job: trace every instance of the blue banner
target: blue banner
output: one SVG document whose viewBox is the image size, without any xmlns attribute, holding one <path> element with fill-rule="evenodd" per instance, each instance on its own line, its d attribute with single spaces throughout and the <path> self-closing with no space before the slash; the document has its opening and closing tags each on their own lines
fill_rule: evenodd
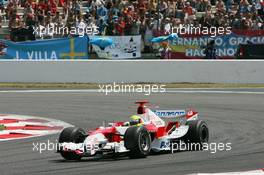
<svg viewBox="0 0 264 175">
<path fill-rule="evenodd" d="M 5 40 L 1 40 L 1 54 L 0 59 L 4 59 L 27 60 L 48 60 L 71 59 L 88 59 L 88 39 L 87 35 L 82 37 L 64 38 L 57 39 L 41 40 L 35 41 L 17 42 L 13 42 Z"/>
<path fill-rule="evenodd" d="M 255 44 L 259 44 L 264 43 L 264 36 L 262 35 L 250 36 L 252 35 L 246 36 L 248 35 L 240 35 L 233 33 L 232 33 L 228 35 L 220 35 L 215 37 L 205 36 L 201 36 L 195 37 L 197 36 L 189 37 L 182 37 L 174 38 L 173 40 L 169 40 L 169 48 L 171 52 L 170 57 L 173 58 L 201 58 L 205 56 L 204 51 L 205 46 L 210 42 L 208 41 L 214 40 L 215 42 L 216 55 L 220 58 L 234 58 L 238 48 L 239 44 L 248 44 L 250 43 Z"/>
</svg>

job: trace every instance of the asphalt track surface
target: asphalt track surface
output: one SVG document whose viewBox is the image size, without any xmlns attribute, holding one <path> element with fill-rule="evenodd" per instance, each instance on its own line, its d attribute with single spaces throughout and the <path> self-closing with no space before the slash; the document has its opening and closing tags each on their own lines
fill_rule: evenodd
<svg viewBox="0 0 264 175">
<path fill-rule="evenodd" d="M 88 174 L 86 175 L 97 174 L 115 175 L 124 174 L 149 174 L 153 175 L 168 174 L 177 174 L 204 173 L 254 170 L 259 169 L 264 167 L 264 95 L 258 94 L 240 94 L 190 93 L 175 93 L 151 94 L 149 97 L 142 94 L 111 94 L 106 96 L 102 93 L 81 92 L 39 93 L 0 93 L 0 113 L 8 113 L 26 115 L 33 115 L 58 119 L 85 128 L 91 128 L 101 125 L 102 121 L 107 121 L 118 120 L 123 121 L 136 111 L 133 102 L 140 99 L 147 99 L 158 106 L 162 109 L 178 109 L 191 107 L 200 112 L 200 118 L 208 123 L 210 131 L 210 142 L 221 142 L 225 143 L 230 142 L 232 147 L 232 151 L 219 151 L 213 154 L 208 151 L 178 152 L 173 154 L 166 154 L 152 155 L 144 159 L 130 159 L 123 157 L 115 160 L 110 158 L 94 161 L 96 160 L 85 159 L 79 162 L 68 162 L 63 160 L 61 156 L 53 151 L 45 151 L 41 153 L 33 149 L 33 143 L 42 142 L 46 144 L 48 140 L 55 141 L 58 137 L 58 135 L 45 136 L 37 138 L 0 142 L 0 175 L 33 174 Z"/>
</svg>

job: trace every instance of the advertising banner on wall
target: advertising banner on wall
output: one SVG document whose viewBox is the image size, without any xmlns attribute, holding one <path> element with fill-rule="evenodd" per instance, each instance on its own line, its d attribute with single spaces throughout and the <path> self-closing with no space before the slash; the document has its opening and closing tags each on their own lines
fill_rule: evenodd
<svg viewBox="0 0 264 175">
<path fill-rule="evenodd" d="M 127 59 L 140 58 L 141 56 L 141 35 L 137 35 L 135 36 L 106 36 L 109 38 L 113 40 L 113 44 L 111 46 L 107 47 L 104 49 L 103 50 L 99 48 L 100 47 L 94 45 L 92 46 L 94 50 L 97 54 L 99 58 L 116 59 Z"/>
<path fill-rule="evenodd" d="M 259 35 L 248 32 L 249 33 L 232 33 L 228 35 L 220 35 L 215 37 L 205 36 L 193 36 L 181 37 L 174 39 L 171 41 L 169 41 L 168 46 L 169 50 L 168 54 L 165 54 L 165 58 L 178 59 L 189 58 L 193 59 L 194 58 L 202 58 L 205 56 L 204 51 L 204 49 L 208 43 L 212 40 L 214 39 L 217 58 L 223 59 L 226 58 L 235 58 L 235 55 L 237 51 L 239 44 L 246 44 L 250 43 L 255 44 L 259 44 L 264 43 L 264 35 Z"/>
<path fill-rule="evenodd" d="M 19 42 L 15 42 L 4 40 L 1 41 L 1 47 L 0 45 L 1 50 L 0 55 L 1 53 L 0 59 L 26 60 L 49 60 L 72 59 L 88 59 L 88 36 L 83 37 L 63 38 L 57 39 L 53 39 L 33 41 Z"/>
</svg>

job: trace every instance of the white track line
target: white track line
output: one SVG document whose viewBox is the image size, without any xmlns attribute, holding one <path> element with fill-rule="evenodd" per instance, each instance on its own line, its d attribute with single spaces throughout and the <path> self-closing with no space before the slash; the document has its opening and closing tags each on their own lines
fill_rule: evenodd
<svg viewBox="0 0 264 175">
<path fill-rule="evenodd" d="M 84 93 L 89 92 L 99 92 L 99 90 L 97 89 L 60 89 L 46 90 L 40 89 L 38 90 L 0 90 L 0 93 L 50 93 L 65 92 L 86 92 Z"/>
<path fill-rule="evenodd" d="M 237 172 L 233 172 L 217 173 L 204 173 L 190 174 L 191 175 L 264 175 L 264 170 L 256 170 L 252 171 L 247 171 Z"/>
<path fill-rule="evenodd" d="M 165 92 L 174 93 L 205 93 L 210 94 L 208 93 L 219 94 L 258 94 L 262 95 L 260 94 L 264 95 L 264 92 L 260 92 L 248 91 L 241 91 L 231 90 L 233 91 L 227 90 L 221 90 L 223 91 L 217 90 L 168 90 Z"/>
<path fill-rule="evenodd" d="M 264 92 L 252 91 L 239 91 L 242 89 L 232 90 L 234 89 L 230 90 L 217 90 L 214 88 L 210 89 L 210 88 L 203 89 L 205 88 L 200 89 L 186 88 L 185 89 L 181 88 L 179 89 L 181 90 L 167 88 L 165 93 L 196 93 L 215 94 L 251 94 L 264 95 Z M 73 93 L 71 92 L 80 93 L 100 93 L 105 94 L 105 92 L 103 92 L 98 89 L 62 89 L 44 90 L 40 89 L 38 90 L 0 90 L 0 93 Z M 140 93 L 144 94 L 144 92 L 124 92 L 120 91 L 122 92 L 118 92 L 119 93 Z M 108 94 L 116 94 L 118 93 L 117 92 L 108 92 Z M 153 91 L 151 94 L 155 94 Z"/>
</svg>

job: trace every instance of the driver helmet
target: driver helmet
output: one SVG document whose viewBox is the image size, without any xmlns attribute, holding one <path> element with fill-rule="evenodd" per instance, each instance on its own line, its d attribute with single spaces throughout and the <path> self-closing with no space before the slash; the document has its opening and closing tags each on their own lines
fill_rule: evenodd
<svg viewBox="0 0 264 175">
<path fill-rule="evenodd" d="M 130 118 L 130 125 L 133 126 L 139 126 L 143 125 L 143 122 L 140 116 L 136 115 L 132 115 Z"/>
</svg>

